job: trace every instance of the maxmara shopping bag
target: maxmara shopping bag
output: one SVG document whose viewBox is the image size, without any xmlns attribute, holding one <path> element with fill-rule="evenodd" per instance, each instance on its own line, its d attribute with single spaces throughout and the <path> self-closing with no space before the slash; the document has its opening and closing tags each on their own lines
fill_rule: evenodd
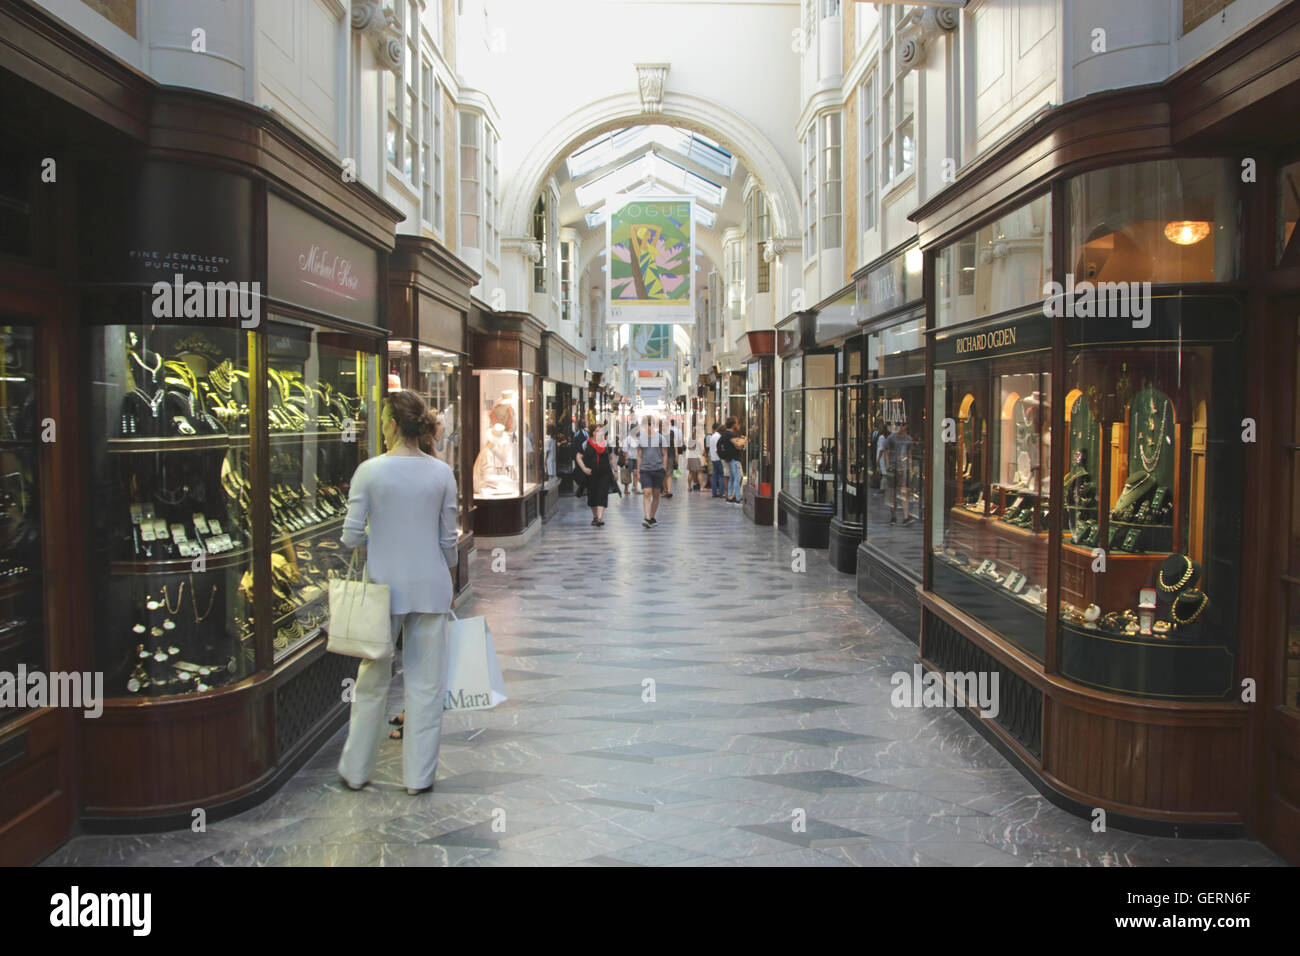
<svg viewBox="0 0 1300 956">
<path fill-rule="evenodd" d="M 447 691 L 444 710 L 489 709 L 508 699 L 494 644 L 484 617 L 459 619 L 453 614 L 448 627 L 449 655 Z"/>
</svg>

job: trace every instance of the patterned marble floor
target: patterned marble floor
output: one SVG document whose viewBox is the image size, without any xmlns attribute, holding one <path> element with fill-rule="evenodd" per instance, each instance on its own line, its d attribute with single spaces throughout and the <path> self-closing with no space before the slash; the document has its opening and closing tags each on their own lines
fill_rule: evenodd
<svg viewBox="0 0 1300 956">
<path fill-rule="evenodd" d="M 376 780 L 362 793 L 345 790 L 335 772 L 342 731 L 277 794 L 254 809 L 197 833 L 76 838 L 46 861 L 50 865 L 165 865 L 766 866 L 1279 865 L 1282 861 L 1257 842 L 1157 839 L 1120 832 L 1092 833 L 1087 822 L 1052 807 L 992 748 L 951 711 L 891 708 L 889 676 L 914 665 L 916 647 L 853 596 L 853 579 L 832 569 L 821 552 L 808 552 L 806 573 L 793 573 L 789 539 L 745 521 L 740 507 L 679 489 L 652 531 L 641 528 L 639 501 L 613 499 L 605 528 L 591 528 L 589 510 L 570 498 L 527 550 L 507 553 L 505 570 L 493 573 L 490 553 L 478 553 L 473 567 L 474 593 L 457 611 L 488 616 L 512 699 L 493 711 L 448 714 L 435 791 L 412 798 L 400 786 L 400 743 L 386 743 Z M 642 701 L 645 680 L 654 680 L 655 701 Z M 389 711 L 400 710 L 400 681 L 395 683 Z"/>
</svg>

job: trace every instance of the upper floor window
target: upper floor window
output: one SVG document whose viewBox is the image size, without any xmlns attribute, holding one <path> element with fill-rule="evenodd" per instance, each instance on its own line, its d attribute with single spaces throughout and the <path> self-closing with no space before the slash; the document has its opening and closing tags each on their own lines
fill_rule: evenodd
<svg viewBox="0 0 1300 956">
<path fill-rule="evenodd" d="M 499 253 L 499 242 L 500 238 L 499 225 L 500 195 L 498 155 L 498 141 L 495 131 L 488 127 L 485 134 L 485 181 L 486 185 L 485 204 L 485 216 L 487 220 L 488 232 L 487 254 L 495 259 Z"/>
<path fill-rule="evenodd" d="M 443 122 L 441 88 L 428 61 L 423 61 L 422 66 L 422 108 L 421 113 L 424 136 L 421 145 L 421 219 L 440 232 L 443 228 Z"/>
<path fill-rule="evenodd" d="M 915 142 L 915 107 L 917 76 L 912 70 L 899 71 L 897 33 L 911 7 L 900 5 L 881 10 L 881 44 L 880 65 L 882 137 L 880 147 L 881 187 L 890 185 L 911 171 L 914 164 Z"/>
<path fill-rule="evenodd" d="M 387 160 L 413 186 L 418 179 L 421 107 L 419 92 L 420 77 L 419 73 L 420 55 L 419 6 L 414 0 L 394 4 L 394 12 L 398 16 L 403 36 L 403 55 L 396 71 L 384 71 L 386 122 L 385 144 Z"/>
<path fill-rule="evenodd" d="M 479 200 L 480 196 L 480 168 L 479 117 L 474 113 L 465 111 L 460 113 L 460 205 L 461 245 L 470 248 L 481 248 Z"/>
<path fill-rule="evenodd" d="M 574 246 L 572 242 L 565 241 L 560 243 L 560 281 L 561 317 L 563 321 L 569 321 L 573 319 L 575 310 L 573 300 L 572 261 Z"/>
<path fill-rule="evenodd" d="M 771 238 L 770 225 L 770 217 L 765 195 L 761 190 L 754 190 L 755 217 L 757 232 L 756 244 L 757 260 L 756 293 L 762 294 L 770 292 L 770 264 L 764 256 L 764 244 Z"/>
<path fill-rule="evenodd" d="M 822 202 L 821 206 L 822 226 L 821 249 L 840 248 L 842 233 L 842 179 L 841 118 L 839 113 L 830 113 L 821 117 L 822 132 L 821 143 L 822 152 L 821 175 Z"/>
<path fill-rule="evenodd" d="M 858 100 L 861 119 L 860 145 L 862 157 L 862 206 L 860 215 L 861 229 L 865 231 L 876 228 L 875 164 L 876 160 L 875 141 L 875 84 L 870 70 L 860 87 Z"/>
<path fill-rule="evenodd" d="M 803 244 L 805 258 L 810 260 L 817 256 L 817 197 L 818 193 L 817 172 L 817 140 L 818 124 L 814 122 L 809 126 L 804 139 L 803 197 L 803 213 L 804 229 Z"/>
<path fill-rule="evenodd" d="M 540 256 L 534 264 L 534 291 L 540 293 L 548 292 L 548 256 L 549 236 L 548 232 L 550 221 L 546 192 L 544 192 L 538 199 L 533 211 L 533 237 L 540 249 Z"/>
<path fill-rule="evenodd" d="M 841 12 L 841 0 L 822 0 L 822 14 L 823 18 L 827 18 L 840 16 Z"/>
</svg>

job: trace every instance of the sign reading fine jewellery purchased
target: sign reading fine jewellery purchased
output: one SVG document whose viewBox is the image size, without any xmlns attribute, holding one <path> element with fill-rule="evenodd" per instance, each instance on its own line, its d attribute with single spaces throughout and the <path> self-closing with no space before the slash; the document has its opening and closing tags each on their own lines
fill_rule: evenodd
<svg viewBox="0 0 1300 956">
<path fill-rule="evenodd" d="M 691 198 L 675 196 L 642 196 L 613 210 L 607 220 L 607 247 L 610 251 L 607 269 L 607 297 L 610 320 L 617 323 L 660 324 L 693 324 L 695 319 L 693 296 L 693 243 Z"/>
</svg>

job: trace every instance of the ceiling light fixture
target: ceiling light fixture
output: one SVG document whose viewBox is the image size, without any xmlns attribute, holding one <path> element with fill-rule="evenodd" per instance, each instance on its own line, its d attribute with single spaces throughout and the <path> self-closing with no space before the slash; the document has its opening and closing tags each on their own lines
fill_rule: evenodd
<svg viewBox="0 0 1300 956">
<path fill-rule="evenodd" d="M 1171 221 L 1164 227 L 1164 233 L 1167 239 L 1176 244 L 1186 246 L 1194 244 L 1206 238 L 1210 232 L 1210 223 L 1203 221 Z"/>
</svg>

